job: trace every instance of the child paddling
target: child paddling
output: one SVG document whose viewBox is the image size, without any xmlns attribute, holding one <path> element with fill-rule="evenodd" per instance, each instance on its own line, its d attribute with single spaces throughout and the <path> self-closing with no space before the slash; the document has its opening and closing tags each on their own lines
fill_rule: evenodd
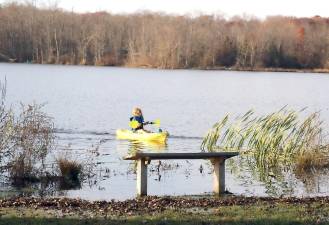
<svg viewBox="0 0 329 225">
<path fill-rule="evenodd" d="M 132 110 L 132 117 L 130 117 L 130 121 L 133 122 L 131 121 L 136 121 L 138 123 L 137 126 L 138 127 L 133 127 L 132 130 L 135 131 L 142 130 L 146 132 L 150 132 L 145 130 L 144 129 L 144 125 L 153 124 L 153 122 L 145 122 L 144 119 L 142 112 L 142 110 L 140 108 L 136 107 Z"/>
</svg>

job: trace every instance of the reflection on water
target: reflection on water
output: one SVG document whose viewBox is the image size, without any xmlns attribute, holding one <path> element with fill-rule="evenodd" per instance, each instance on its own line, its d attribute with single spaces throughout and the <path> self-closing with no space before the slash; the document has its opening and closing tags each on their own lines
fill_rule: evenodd
<svg viewBox="0 0 329 225">
<path fill-rule="evenodd" d="M 129 142 L 128 153 L 130 155 L 132 155 L 139 151 L 149 151 L 162 152 L 166 150 L 167 148 L 167 143 L 163 142 L 149 141 L 139 141 L 133 140 L 135 141 L 127 141 Z"/>
<path fill-rule="evenodd" d="M 308 196 L 329 195 L 329 169 L 325 168 L 321 169 L 313 169 L 305 171 L 297 170 L 294 164 L 273 166 L 259 166 L 251 156 L 244 155 L 228 161 L 228 167 L 235 176 L 241 181 L 242 185 L 246 187 L 255 185 L 258 181 L 264 189 L 266 195 L 278 197 L 279 196 Z M 254 195 L 254 192 L 249 194 Z"/>
<path fill-rule="evenodd" d="M 294 174 L 298 180 L 302 183 L 303 183 L 305 190 L 307 193 L 317 193 L 323 195 L 328 195 L 329 177 L 329 168 L 324 168 L 326 169 L 314 169 L 306 171 L 304 171 L 294 170 Z"/>
<path fill-rule="evenodd" d="M 133 155 L 137 153 L 138 152 L 165 152 L 167 149 L 167 143 L 150 141 L 145 141 L 127 140 L 121 141 L 123 140 L 119 141 L 118 142 L 116 149 L 117 154 L 119 155 L 121 159 L 128 155 Z"/>
</svg>

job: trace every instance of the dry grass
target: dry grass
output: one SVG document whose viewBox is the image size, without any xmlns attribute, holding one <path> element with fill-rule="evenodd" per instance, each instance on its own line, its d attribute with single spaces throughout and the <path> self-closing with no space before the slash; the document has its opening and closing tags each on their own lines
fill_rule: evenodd
<svg viewBox="0 0 329 225">
<path fill-rule="evenodd" d="M 311 151 L 307 151 L 297 156 L 296 159 L 295 169 L 301 172 L 304 171 L 306 172 L 315 169 L 328 168 L 329 166 L 329 153 L 328 155 L 329 150 L 327 149 L 324 151 L 319 150 Z"/>
<path fill-rule="evenodd" d="M 24 185 L 26 181 L 32 181 L 37 180 L 37 179 L 34 174 L 33 166 L 28 162 L 26 162 L 25 158 L 22 156 L 17 158 L 10 163 L 9 172 L 10 178 L 12 183 L 17 186 Z"/>
<path fill-rule="evenodd" d="M 79 179 L 82 174 L 83 169 L 83 165 L 77 162 L 78 161 L 71 160 L 64 158 L 58 158 L 57 161 L 59 169 L 60 175 L 62 177 L 65 179 L 73 181 L 78 181 Z"/>
<path fill-rule="evenodd" d="M 34 104 L 26 106 L 22 104 L 20 113 L 16 114 L 9 108 L 6 107 L 5 99 L 6 93 L 6 81 L 3 85 L 0 81 L 0 171 L 9 171 L 10 178 L 15 180 L 30 177 L 34 177 L 36 171 L 40 172 L 43 167 L 43 161 L 50 150 L 53 146 L 54 135 L 53 128 L 54 126 L 51 118 L 42 111 L 42 105 Z"/>
</svg>

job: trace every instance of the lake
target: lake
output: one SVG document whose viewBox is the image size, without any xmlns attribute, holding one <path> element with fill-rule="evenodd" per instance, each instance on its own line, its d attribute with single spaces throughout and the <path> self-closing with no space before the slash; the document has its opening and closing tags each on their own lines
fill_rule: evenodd
<svg viewBox="0 0 329 225">
<path fill-rule="evenodd" d="M 134 69 L 128 68 L 49 65 L 15 64 L 0 63 L 0 81 L 7 80 L 7 103 L 17 110 L 20 102 L 26 104 L 34 102 L 46 104 L 43 109 L 54 119 L 56 130 L 56 149 L 49 154 L 47 161 L 50 167 L 56 158 L 63 155 L 93 166 L 94 175 L 89 179 L 84 181 L 79 188 L 68 190 L 54 186 L 42 187 L 38 186 L 22 190 L 1 182 L 2 195 L 14 195 L 18 194 L 75 197 L 92 200 L 126 199 L 135 197 L 136 176 L 131 162 L 122 160 L 123 156 L 134 150 L 170 152 L 198 152 L 204 135 L 213 124 L 228 113 L 233 118 L 251 109 L 260 114 L 276 111 L 285 106 L 297 110 L 307 107 L 304 113 L 320 111 L 325 130 L 328 131 L 329 113 L 328 97 L 329 78 L 328 74 L 252 72 L 181 70 Z M 231 192 L 238 195 L 275 196 L 317 196 L 329 194 L 328 175 L 327 171 L 322 171 L 307 178 L 299 176 L 289 171 L 272 180 L 270 184 L 257 178 L 250 167 L 237 172 L 241 158 L 229 160 L 226 172 L 226 188 Z M 151 163 L 149 178 L 149 195 L 188 195 L 211 193 L 212 184 L 211 167 L 207 161 L 198 160 L 164 161 L 159 172 L 157 160 Z M 128 123 L 132 108 L 136 106 L 141 107 L 146 120 L 161 119 L 161 128 L 171 133 L 166 146 L 147 146 L 116 140 L 115 131 L 119 128 L 128 128 Z M 93 154 L 96 148 L 98 154 Z"/>
</svg>

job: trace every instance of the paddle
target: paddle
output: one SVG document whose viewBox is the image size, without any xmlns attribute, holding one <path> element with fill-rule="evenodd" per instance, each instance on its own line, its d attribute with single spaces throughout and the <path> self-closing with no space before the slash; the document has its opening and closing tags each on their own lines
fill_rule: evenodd
<svg viewBox="0 0 329 225">
<path fill-rule="evenodd" d="M 138 122 L 139 121 L 133 120 L 129 122 L 129 126 L 134 129 L 135 129 L 141 124 Z M 149 124 L 154 124 L 155 126 L 160 127 L 160 119 L 157 119 L 152 122 Z"/>
<path fill-rule="evenodd" d="M 153 121 L 153 124 L 158 127 L 160 127 L 160 119 L 157 119 Z"/>
<path fill-rule="evenodd" d="M 129 122 L 129 126 L 134 129 L 135 129 L 139 126 L 139 122 L 135 120 L 133 120 Z"/>
</svg>

